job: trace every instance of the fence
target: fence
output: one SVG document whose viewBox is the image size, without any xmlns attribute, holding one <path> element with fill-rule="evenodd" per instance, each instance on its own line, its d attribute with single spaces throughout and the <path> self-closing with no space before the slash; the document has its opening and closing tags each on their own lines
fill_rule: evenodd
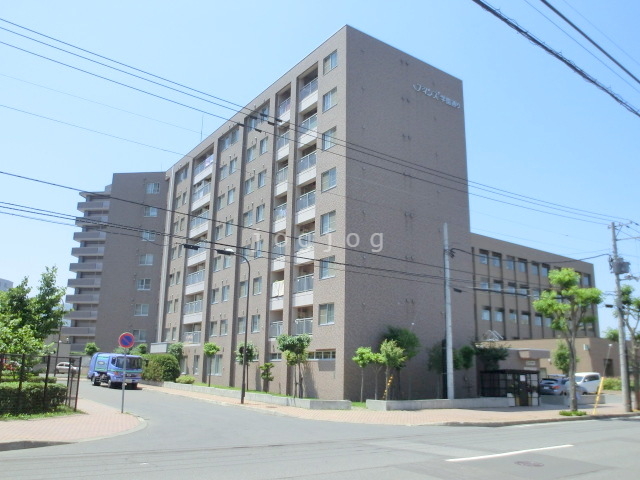
<svg viewBox="0 0 640 480">
<path fill-rule="evenodd" d="M 65 357 L 52 355 L 48 356 L 0 353 L 0 415 L 13 415 L 39 413 L 54 411 L 59 405 L 66 405 L 75 411 L 77 406 L 79 382 L 82 368 L 82 357 L 78 356 Z"/>
</svg>

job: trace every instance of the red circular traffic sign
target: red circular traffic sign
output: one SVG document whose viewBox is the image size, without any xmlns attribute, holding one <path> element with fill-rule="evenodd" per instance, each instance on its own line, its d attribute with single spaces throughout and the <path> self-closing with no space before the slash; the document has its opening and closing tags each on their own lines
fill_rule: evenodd
<svg viewBox="0 0 640 480">
<path fill-rule="evenodd" d="M 133 347 L 135 343 L 135 339 L 133 334 L 128 332 L 124 332 L 126 333 L 122 333 L 119 337 L 119 346 L 123 348 L 129 348 Z"/>
</svg>

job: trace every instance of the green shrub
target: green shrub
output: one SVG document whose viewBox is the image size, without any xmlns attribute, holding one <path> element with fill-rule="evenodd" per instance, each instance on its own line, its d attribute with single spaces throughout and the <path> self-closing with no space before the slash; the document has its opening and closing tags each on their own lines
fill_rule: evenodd
<svg viewBox="0 0 640 480">
<path fill-rule="evenodd" d="M 618 377 L 611 377 L 609 378 L 604 378 L 603 383 L 603 390 L 621 390 L 621 379 Z"/>
<path fill-rule="evenodd" d="M 22 391 L 18 392 L 19 382 L 0 383 L 0 415 L 26 413 L 41 413 L 51 411 L 64 404 L 66 397 L 67 390 L 65 385 L 59 384 L 51 384 L 47 385 L 46 396 L 44 390 L 46 385 L 42 382 L 26 382 L 22 384 Z"/>
<path fill-rule="evenodd" d="M 168 354 L 151 354 L 143 368 L 142 377 L 144 379 L 154 381 L 175 381 L 180 374 L 180 369 L 178 361 L 175 356 Z"/>
<path fill-rule="evenodd" d="M 563 411 L 559 411 L 559 414 L 563 416 L 583 416 L 588 414 L 584 411 L 575 411 L 561 410 Z"/>
<path fill-rule="evenodd" d="M 184 384 L 188 384 L 190 385 L 194 383 L 196 379 L 192 376 L 188 375 L 180 375 L 175 381 L 175 383 Z"/>
</svg>

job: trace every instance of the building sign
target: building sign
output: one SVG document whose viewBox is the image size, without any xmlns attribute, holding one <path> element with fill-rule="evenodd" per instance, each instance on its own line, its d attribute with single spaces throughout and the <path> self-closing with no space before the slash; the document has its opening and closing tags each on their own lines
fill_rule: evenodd
<svg viewBox="0 0 640 480">
<path fill-rule="evenodd" d="M 442 94 L 441 92 L 433 90 L 427 87 L 420 84 L 414 84 L 413 87 L 418 93 L 423 93 L 427 96 L 440 101 L 454 108 L 460 109 L 462 104 Z"/>
</svg>

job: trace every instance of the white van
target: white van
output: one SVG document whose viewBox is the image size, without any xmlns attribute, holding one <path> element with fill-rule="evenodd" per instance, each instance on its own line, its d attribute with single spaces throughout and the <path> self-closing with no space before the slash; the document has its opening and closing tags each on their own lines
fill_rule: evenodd
<svg viewBox="0 0 640 480">
<path fill-rule="evenodd" d="M 596 372 L 579 372 L 575 374 L 575 382 L 580 392 L 583 393 L 593 394 L 597 393 L 601 380 L 600 374 Z"/>
</svg>

